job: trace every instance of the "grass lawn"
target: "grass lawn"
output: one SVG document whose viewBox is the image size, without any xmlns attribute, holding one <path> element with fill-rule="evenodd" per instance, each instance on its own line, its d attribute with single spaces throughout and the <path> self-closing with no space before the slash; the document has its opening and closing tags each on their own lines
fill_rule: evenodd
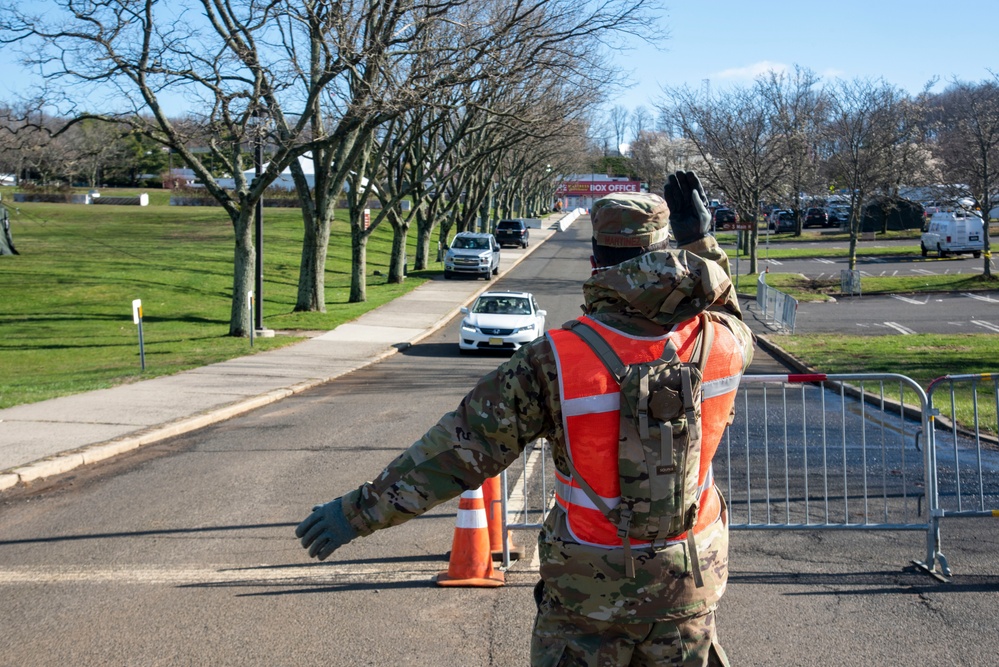
<svg viewBox="0 0 999 667">
<path fill-rule="evenodd" d="M 295 332 L 332 329 L 418 286 L 437 271 L 412 272 L 404 285 L 387 285 L 386 277 L 391 245 L 391 228 L 381 224 L 367 244 L 367 303 L 347 304 L 350 276 L 349 228 L 345 218 L 334 223 L 326 276 L 327 313 L 292 313 L 296 298 L 302 221 L 297 209 L 264 209 L 264 326 L 289 333 L 269 339 L 257 338 L 251 350 L 248 340 L 228 337 L 231 301 L 233 240 L 231 225 L 220 207 L 169 207 L 164 197 L 150 197 L 159 204 L 146 207 L 24 203 L 14 204 L 7 188 L 2 197 L 9 208 L 12 237 L 20 255 L 0 257 L 0 408 L 150 378 L 300 341 Z M 132 299 L 142 299 L 146 371 L 140 370 L 137 328 L 132 321 Z M 410 232 L 409 258 L 415 255 L 415 233 Z M 104 190 L 105 195 L 130 194 Z"/>
<path fill-rule="evenodd" d="M 991 373 L 999 377 L 999 343 L 995 334 L 956 334 L 952 335 L 922 334 L 899 336 L 855 336 L 820 334 L 782 336 L 776 341 L 782 348 L 807 365 L 822 373 L 892 373 L 904 375 L 916 381 L 925 390 L 933 380 L 946 375 L 958 375 Z M 978 419 L 983 432 L 993 434 L 998 432 L 995 380 L 985 377 L 978 394 Z M 975 412 L 974 397 L 970 381 L 955 384 L 955 406 L 959 423 L 973 425 Z M 935 392 L 934 405 L 946 418 L 952 415 L 948 385 L 943 393 Z"/>
<path fill-rule="evenodd" d="M 931 275 L 880 277 L 861 277 L 862 295 L 888 294 L 910 294 L 924 292 L 958 292 L 999 290 L 999 275 L 993 275 L 989 280 L 979 274 L 954 274 L 952 275 Z M 783 273 L 768 273 L 765 278 L 766 284 L 787 294 L 800 301 L 822 301 L 839 297 L 841 293 L 840 281 L 836 278 L 814 279 L 801 274 Z M 757 280 L 755 276 L 745 275 L 740 276 L 738 293 L 755 297 L 757 290 Z"/>
</svg>

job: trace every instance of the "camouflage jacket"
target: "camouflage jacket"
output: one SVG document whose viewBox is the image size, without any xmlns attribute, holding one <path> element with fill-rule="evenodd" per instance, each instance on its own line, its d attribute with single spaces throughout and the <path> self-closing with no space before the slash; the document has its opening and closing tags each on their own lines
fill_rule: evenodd
<svg viewBox="0 0 999 667">
<path fill-rule="evenodd" d="M 479 381 L 454 411 L 448 414 L 388 466 L 378 478 L 343 496 L 343 507 L 348 519 L 360 535 L 402 523 L 480 484 L 512 464 L 529 444 L 541 437 L 549 439 L 555 466 L 566 476 L 568 472 L 554 352 L 544 336 L 518 350 L 511 358 Z M 719 313 L 719 320 L 744 342 L 745 364 L 751 361 L 754 337 L 743 323 L 735 291 L 728 274 L 728 259 L 711 236 L 681 249 L 649 253 L 601 272 L 583 284 L 584 313 L 627 334 L 658 335 L 708 309 Z M 539 538 L 545 544 L 550 527 Z"/>
</svg>

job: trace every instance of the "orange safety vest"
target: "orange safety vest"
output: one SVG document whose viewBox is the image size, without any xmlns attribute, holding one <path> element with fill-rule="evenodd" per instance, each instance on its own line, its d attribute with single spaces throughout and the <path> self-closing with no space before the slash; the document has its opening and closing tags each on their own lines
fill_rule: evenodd
<svg viewBox="0 0 999 667">
<path fill-rule="evenodd" d="M 620 425 L 620 398 L 619 385 L 595 352 L 577 335 L 568 330 L 557 329 L 546 332 L 555 352 L 559 380 L 560 400 L 567 452 L 576 471 L 611 509 L 621 502 L 618 464 L 618 445 Z M 698 483 L 701 491 L 695 535 L 720 518 L 721 505 L 713 480 L 711 463 L 729 419 L 745 363 L 744 351 L 735 336 L 724 325 L 711 320 L 715 335 L 702 380 L 701 428 L 702 440 Z M 573 479 L 556 470 L 556 501 L 566 513 L 566 523 L 572 537 L 581 544 L 612 548 L 624 546 L 616 528 L 593 503 Z M 699 316 L 683 322 L 662 337 L 642 337 L 625 334 L 586 316 L 580 318 L 597 331 L 627 365 L 659 359 L 667 340 L 672 340 L 682 361 L 689 362 L 701 325 Z M 684 533 L 668 542 L 686 540 Z M 631 545 L 649 544 L 633 540 Z"/>
</svg>

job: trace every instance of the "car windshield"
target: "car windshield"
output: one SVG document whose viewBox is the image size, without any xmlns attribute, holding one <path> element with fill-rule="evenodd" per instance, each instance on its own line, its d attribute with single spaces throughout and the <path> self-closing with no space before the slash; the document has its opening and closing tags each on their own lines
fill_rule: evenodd
<svg viewBox="0 0 999 667">
<path fill-rule="evenodd" d="M 503 221 L 498 224 L 498 229 L 513 230 L 521 230 L 521 223 L 514 221 Z"/>
<path fill-rule="evenodd" d="M 527 315 L 531 314 L 531 307 L 528 298 L 513 297 L 483 296 L 477 300 L 472 310 L 473 313 L 494 314 L 523 315 Z"/>
<path fill-rule="evenodd" d="M 484 238 L 479 238 L 459 237 L 454 239 L 451 247 L 459 249 L 476 249 L 480 250 L 489 249 L 490 245 L 488 239 Z"/>
</svg>

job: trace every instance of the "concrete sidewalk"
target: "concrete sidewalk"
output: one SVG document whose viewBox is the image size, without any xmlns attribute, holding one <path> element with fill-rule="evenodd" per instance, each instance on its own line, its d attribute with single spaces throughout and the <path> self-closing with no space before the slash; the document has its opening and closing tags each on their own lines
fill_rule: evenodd
<svg viewBox="0 0 999 667">
<path fill-rule="evenodd" d="M 311 339 L 276 350 L 250 355 L 172 375 L 90 392 L 0 410 L 0 490 L 56 474 L 222 421 L 325 383 L 390 356 L 440 329 L 459 312 L 459 308 L 493 286 L 493 280 L 433 280 L 349 323 Z M 504 248 L 501 252 L 500 274 L 505 274 L 557 232 L 558 214 L 542 219 L 542 229 L 531 229 L 531 245 L 526 249 Z"/>
</svg>

